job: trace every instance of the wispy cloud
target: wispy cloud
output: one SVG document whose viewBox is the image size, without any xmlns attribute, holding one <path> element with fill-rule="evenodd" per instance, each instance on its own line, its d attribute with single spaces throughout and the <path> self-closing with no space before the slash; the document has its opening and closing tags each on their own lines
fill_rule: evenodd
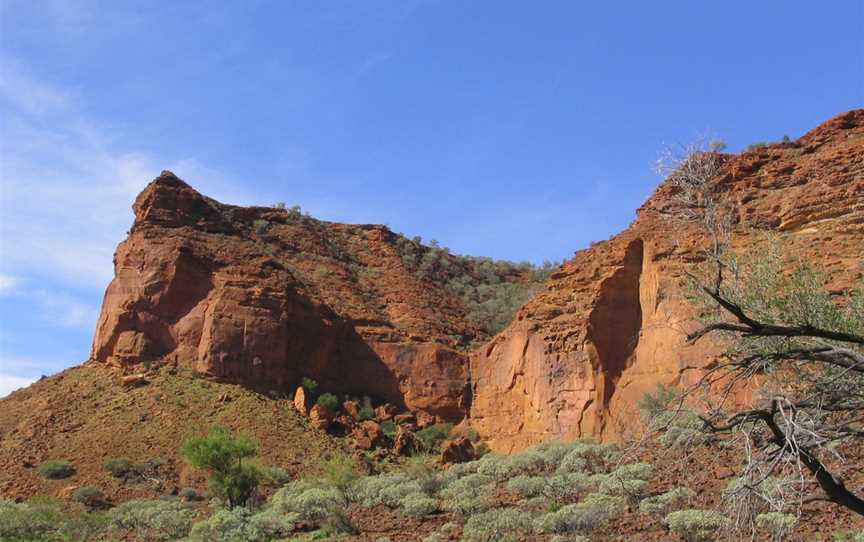
<svg viewBox="0 0 864 542">
<path fill-rule="evenodd" d="M 98 316 L 98 306 L 59 292 L 51 292 L 47 290 L 38 290 L 30 294 L 39 303 L 41 315 L 45 320 L 55 325 L 66 327 L 82 327 L 89 330 L 94 329 Z"/>
<path fill-rule="evenodd" d="M 36 380 L 35 378 L 22 377 L 0 373 L 0 398 L 4 397 L 16 390 L 28 386 Z"/>
<path fill-rule="evenodd" d="M 73 96 L 29 75 L 14 61 L 0 58 L 0 70 L 4 75 L 0 89 L 0 126 L 3 142 L 0 153 L 0 273 L 7 275 L 62 277 L 80 287 L 102 289 L 112 277 L 112 253 L 132 222 L 131 204 L 137 194 L 161 169 L 168 168 L 217 197 L 235 197 L 247 203 L 252 199 L 236 193 L 227 179 L 192 158 L 177 159 L 160 163 L 154 156 L 124 149 L 108 135 L 109 131 L 80 113 Z"/>
<path fill-rule="evenodd" d="M 0 274 L 0 295 L 3 295 L 13 291 L 14 287 L 20 282 L 16 277 L 10 275 L 6 275 Z"/>
</svg>

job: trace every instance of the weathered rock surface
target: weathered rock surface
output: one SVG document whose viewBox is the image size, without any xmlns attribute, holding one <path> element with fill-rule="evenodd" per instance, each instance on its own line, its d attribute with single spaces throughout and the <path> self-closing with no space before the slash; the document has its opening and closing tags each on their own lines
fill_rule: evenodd
<svg viewBox="0 0 864 542">
<path fill-rule="evenodd" d="M 92 360 L 125 368 L 156 361 L 192 369 L 201 374 L 259 389 L 291 392 L 305 375 L 318 381 L 324 390 L 371 394 L 398 405 L 448 419 L 460 419 L 467 410 L 468 366 L 466 356 L 451 347 L 452 337 L 470 337 L 474 333 L 457 302 L 443 290 L 423 281 L 403 265 L 394 234 L 382 226 L 354 226 L 321 222 L 284 209 L 235 207 L 221 204 L 200 194 L 166 170 L 141 193 L 134 204 L 135 220 L 129 235 L 115 253 L 115 277 L 107 289 L 92 349 Z"/>
<path fill-rule="evenodd" d="M 94 361 L 124 368 L 127 374 L 150 362 L 174 364 L 211 377 L 260 389 L 292 392 L 304 376 L 317 380 L 323 390 L 370 396 L 415 413 L 417 427 L 470 415 L 470 423 L 495 451 L 513 451 L 550 438 L 620 437 L 636 418 L 635 402 L 659 383 L 672 384 L 693 377 L 718 354 L 719 345 L 706 341 L 687 346 L 683 337 L 697 325 L 681 289 L 684 268 L 700 260 L 704 237 L 696 228 L 669 221 L 672 188 L 664 183 L 638 211 L 636 220 L 621 234 L 577 253 L 518 314 L 508 328 L 469 356 L 456 349 L 481 336 L 469 325 L 458 299 L 405 267 L 393 233 L 381 226 L 334 224 L 311 219 L 287 209 L 227 206 L 201 195 L 171 173 L 165 171 L 136 198 L 134 226 L 115 254 L 115 277 L 106 293 L 91 356 Z M 832 276 L 831 289 L 841 289 L 864 277 L 864 109 L 837 116 L 793 143 L 777 144 L 728 157 L 715 187 L 736 203 L 738 221 L 733 244 L 751 247 L 766 231 L 782 234 L 793 256 L 823 265 Z"/>
<path fill-rule="evenodd" d="M 683 297 L 681 288 L 684 266 L 699 261 L 704 238 L 697 229 L 670 222 L 666 213 L 672 204 L 670 185 L 662 184 L 643 207 L 630 227 L 619 235 L 577 253 L 520 312 L 508 328 L 470 357 L 473 392 L 470 422 L 495 450 L 507 453 L 550 438 L 574 438 L 582 436 L 620 437 L 637 418 L 636 400 L 660 383 L 672 385 L 688 378 L 685 367 L 704 367 L 718 352 L 719 345 L 706 341 L 687 346 L 684 335 L 696 328 L 691 307 Z M 738 247 L 752 246 L 765 231 L 782 233 L 785 245 L 795 257 L 825 265 L 832 278 L 833 290 L 861 283 L 864 272 L 864 109 L 837 116 L 794 143 L 773 145 L 730 157 L 715 187 L 736 202 L 739 221 L 733 242 Z"/>
</svg>

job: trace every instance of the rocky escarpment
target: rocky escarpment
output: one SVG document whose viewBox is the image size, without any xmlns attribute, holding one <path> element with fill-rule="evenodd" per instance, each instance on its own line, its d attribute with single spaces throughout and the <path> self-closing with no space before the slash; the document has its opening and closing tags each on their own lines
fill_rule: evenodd
<svg viewBox="0 0 864 542">
<path fill-rule="evenodd" d="M 511 326 L 470 357 L 472 388 L 471 423 L 497 451 L 512 451 L 552 438 L 586 437 L 619 438 L 637 419 L 635 402 L 658 384 L 676 384 L 699 375 L 685 369 L 707 366 L 719 352 L 719 346 L 706 341 L 686 345 L 685 335 L 696 328 L 692 307 L 682 296 L 683 271 L 701 259 L 700 250 L 706 241 L 698 228 L 669 221 L 672 187 L 664 183 L 638 212 L 635 222 L 619 235 L 577 253 L 518 314 Z M 732 243 L 742 249 L 752 245 L 767 232 L 778 233 L 791 257 L 824 265 L 832 279 L 829 289 L 840 290 L 864 279 L 864 109 L 838 116 L 794 142 L 772 145 L 729 157 L 715 187 L 735 203 L 738 221 Z"/>
<path fill-rule="evenodd" d="M 303 376 L 317 379 L 325 390 L 370 394 L 415 411 L 423 411 L 445 419 L 459 419 L 467 410 L 468 365 L 466 356 L 454 348 L 460 340 L 470 339 L 480 332 L 466 322 L 464 310 L 453 296 L 420 278 L 404 265 L 395 234 L 382 226 L 354 226 L 317 221 L 288 208 L 236 208 L 206 198 L 169 172 L 164 172 L 141 193 L 134 204 L 135 221 L 128 238 L 118 247 L 115 257 L 115 277 L 107 290 L 92 349 L 91 360 L 133 371 L 141 365 L 168 364 L 194 369 L 197 373 L 266 390 L 292 392 Z"/>
<path fill-rule="evenodd" d="M 697 370 L 715 359 L 720 347 L 707 341 L 686 345 L 685 334 L 695 328 L 692 308 L 682 295 L 682 273 L 700 259 L 705 240 L 697 227 L 669 221 L 673 188 L 664 183 L 639 210 L 635 222 L 621 234 L 579 252 L 554 275 L 505 330 L 468 355 L 465 348 L 489 338 L 454 291 L 466 283 L 448 271 L 461 264 L 450 255 L 398 236 L 382 226 L 337 224 L 314 220 L 293 209 L 228 206 L 203 196 L 169 172 L 162 172 L 135 200 L 135 224 L 115 255 L 115 277 L 107 290 L 92 350 L 92 360 L 131 372 L 151 363 L 188 367 L 204 375 L 261 389 L 292 393 L 303 376 L 320 381 L 323 390 L 372 395 L 384 402 L 452 421 L 469 415 L 471 425 L 498 451 L 515 450 L 551 438 L 620 437 L 636 418 L 634 403 L 659 383 L 674 384 L 699 376 Z M 733 244 L 750 247 L 767 231 L 782 235 L 790 255 L 825 266 L 837 291 L 864 277 L 864 111 L 857 110 L 836 117 L 795 142 L 777 144 L 726 157 L 715 187 L 735 203 L 737 221 Z M 505 278 L 516 283 L 525 279 L 511 269 Z M 445 277 L 455 289 L 445 288 L 431 276 Z"/>
</svg>

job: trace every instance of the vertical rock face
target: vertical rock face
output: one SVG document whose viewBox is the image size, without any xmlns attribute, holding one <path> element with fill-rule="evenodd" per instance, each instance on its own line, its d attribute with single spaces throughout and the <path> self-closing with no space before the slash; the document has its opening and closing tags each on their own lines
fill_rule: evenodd
<svg viewBox="0 0 864 542">
<path fill-rule="evenodd" d="M 386 307 L 409 322 L 401 325 L 364 305 L 350 305 L 334 291 L 319 286 L 290 263 L 293 255 L 323 260 L 321 270 L 335 261 L 320 254 L 333 243 L 333 230 L 369 251 L 387 249 L 383 228 L 326 224 L 295 216 L 296 224 L 286 224 L 289 212 L 263 208 L 231 208 L 201 195 L 171 173 L 165 171 L 140 194 L 134 205 L 136 219 L 128 239 L 120 245 L 115 256 L 115 277 L 106 292 L 91 354 L 93 360 L 121 367 L 157 362 L 174 364 L 214 377 L 267 390 L 293 391 L 302 376 L 314 377 L 325 389 L 370 394 L 400 405 L 448 419 L 460 418 L 466 410 L 467 362 L 465 356 L 440 342 L 448 330 L 442 328 L 457 312 L 444 298 L 438 323 L 431 319 L 431 312 L 411 311 L 417 286 L 407 272 L 401 279 L 408 286 L 384 285 L 392 299 Z M 432 295 L 422 303 L 435 304 Z"/>
<path fill-rule="evenodd" d="M 683 272 L 699 260 L 705 240 L 696 227 L 670 222 L 672 186 L 661 185 L 624 233 L 577 253 L 518 314 L 507 329 L 468 356 L 455 348 L 479 337 L 456 298 L 406 268 L 394 234 L 382 226 L 333 224 L 307 218 L 292 210 L 227 206 L 203 196 L 169 172 L 164 172 L 137 197 L 133 229 L 115 254 L 115 276 L 106 293 L 90 357 L 95 361 L 128 369 L 146 363 L 170 363 L 214 377 L 262 389 L 293 392 L 304 375 L 318 380 L 324 390 L 373 395 L 399 406 L 451 421 L 470 415 L 471 423 L 496 451 L 513 451 L 547 439 L 592 436 L 613 439 L 624 434 L 637 418 L 635 402 L 658 385 L 684 382 L 718 355 L 719 345 L 704 341 L 688 346 L 683 338 L 698 325 L 682 290 Z M 777 144 L 728 157 L 715 188 L 736 203 L 738 222 L 733 244 L 746 249 L 767 232 L 779 234 L 796 258 L 819 263 L 830 273 L 834 290 L 861 283 L 864 276 L 864 109 L 837 116 L 794 143 Z"/>
<path fill-rule="evenodd" d="M 706 340 L 693 345 L 684 343 L 686 334 L 697 327 L 693 312 L 682 291 L 683 271 L 701 259 L 700 250 L 705 241 L 698 229 L 667 220 L 672 203 L 670 186 L 663 184 L 641 209 L 632 225 L 618 236 L 580 252 L 549 280 L 548 286 L 521 310 L 509 328 L 471 356 L 472 391 L 471 423 L 496 451 L 512 452 L 547 439 L 593 436 L 612 440 L 626 433 L 639 420 L 635 402 L 658 384 L 675 384 L 698 376 L 698 369 L 713 361 L 721 347 Z M 794 143 L 774 145 L 729 157 L 715 188 L 736 202 L 739 221 L 733 243 L 738 249 L 753 245 L 768 232 L 780 235 L 793 257 L 823 265 L 833 278 L 829 288 L 837 290 L 861 283 L 864 276 L 864 111 L 856 110 L 836 117 Z"/>
</svg>

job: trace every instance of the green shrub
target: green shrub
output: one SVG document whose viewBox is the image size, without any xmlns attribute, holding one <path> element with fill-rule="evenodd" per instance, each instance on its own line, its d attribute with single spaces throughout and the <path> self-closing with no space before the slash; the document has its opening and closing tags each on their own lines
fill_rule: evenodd
<svg viewBox="0 0 864 542">
<path fill-rule="evenodd" d="M 330 393 L 325 393 L 318 397 L 317 402 L 318 405 L 334 413 L 339 412 L 339 400 L 334 394 Z"/>
<path fill-rule="evenodd" d="M 301 385 L 304 389 L 311 397 L 317 395 L 318 389 L 318 383 L 313 379 L 307 377 L 303 377 L 301 381 Z"/>
<path fill-rule="evenodd" d="M 363 396 L 362 403 L 358 414 L 359 420 L 363 421 L 367 420 L 371 420 L 375 418 L 375 413 L 372 404 L 371 399 L 367 396 Z"/>
<path fill-rule="evenodd" d="M 48 479 L 54 480 L 67 478 L 74 474 L 74 469 L 69 461 L 63 460 L 50 460 L 44 462 L 37 467 L 39 474 Z"/>
<path fill-rule="evenodd" d="M 436 450 L 442 441 L 448 437 L 452 429 L 453 425 L 448 423 L 443 424 L 436 424 L 423 429 L 416 432 L 415 435 L 425 450 L 430 451 Z"/>
<path fill-rule="evenodd" d="M 396 434 L 397 428 L 397 424 L 392 420 L 386 420 L 382 422 L 381 421 L 380 426 L 385 436 L 392 440 L 394 439 Z"/>
<path fill-rule="evenodd" d="M 670 531 L 679 535 L 687 542 L 709 542 L 714 539 L 718 532 L 727 524 L 727 520 L 717 512 L 710 510 L 689 509 L 669 513 L 664 520 Z"/>
<path fill-rule="evenodd" d="M 428 495 L 433 495 L 445 485 L 445 481 L 443 477 L 433 466 L 434 457 L 424 455 L 419 455 L 407 459 L 402 468 L 403 473 L 418 484 L 422 492 Z"/>
<path fill-rule="evenodd" d="M 72 500 L 81 504 L 88 508 L 94 508 L 103 502 L 104 496 L 103 492 L 98 488 L 91 486 L 84 486 L 75 489 L 70 496 Z"/>
<path fill-rule="evenodd" d="M 257 455 L 257 443 L 247 435 L 233 436 L 226 428 L 213 427 L 207 436 L 190 438 L 182 445 L 181 452 L 185 460 L 194 467 L 207 470 L 210 474 L 208 485 L 210 494 L 224 501 L 231 507 L 243 505 L 254 495 L 263 476 L 261 469 L 253 464 L 242 461 Z"/>
<path fill-rule="evenodd" d="M 135 468 L 132 462 L 124 458 L 105 457 L 103 461 L 103 467 L 107 470 L 116 478 L 124 478 L 133 473 Z"/>
<path fill-rule="evenodd" d="M 329 485 L 335 488 L 344 494 L 353 483 L 360 478 L 356 464 L 350 457 L 343 455 L 336 455 L 324 463 L 323 468 L 323 480 Z"/>
<path fill-rule="evenodd" d="M 150 541 L 176 540 L 186 536 L 190 531 L 195 512 L 177 500 L 161 500 L 134 500 L 123 503 L 111 510 L 109 514 L 113 527 L 127 532 L 135 536 L 137 540 Z"/>
<path fill-rule="evenodd" d="M 797 525 L 799 520 L 797 515 L 778 512 L 768 512 L 757 515 L 756 520 L 756 525 L 770 536 L 772 541 L 779 542 L 783 540 L 792 533 Z"/>
<path fill-rule="evenodd" d="M 410 493 L 403 497 L 399 502 L 399 507 L 405 515 L 416 517 L 424 517 L 437 511 L 438 507 L 436 499 L 430 497 L 423 493 Z"/>
<path fill-rule="evenodd" d="M 193 542 L 267 542 L 289 536 L 295 527 L 291 516 L 284 516 L 267 511 L 255 513 L 243 507 L 236 507 L 232 509 L 222 509 L 217 511 L 206 520 L 196 523 L 192 528 L 188 541 Z"/>
<path fill-rule="evenodd" d="M 687 504 L 691 499 L 695 497 L 695 492 L 687 488 L 675 488 L 662 494 L 646 498 L 641 501 L 639 505 L 640 512 L 644 514 L 660 514 L 664 515 L 681 508 Z"/>
<path fill-rule="evenodd" d="M 46 497 L 35 497 L 25 503 L 16 503 L 0 500 L 0 540 L 12 542 L 65 542 L 70 541 L 85 542 L 100 539 L 107 526 L 107 516 L 99 513 L 79 513 L 75 511 L 66 512 L 59 500 Z"/>
<path fill-rule="evenodd" d="M 271 484 L 280 488 L 294 479 L 290 472 L 278 466 L 270 466 L 262 469 L 265 479 Z"/>
<path fill-rule="evenodd" d="M 531 530 L 531 515 L 516 508 L 498 508 L 470 516 L 463 529 L 463 540 L 483 542 L 519 540 L 520 536 Z"/>
</svg>

